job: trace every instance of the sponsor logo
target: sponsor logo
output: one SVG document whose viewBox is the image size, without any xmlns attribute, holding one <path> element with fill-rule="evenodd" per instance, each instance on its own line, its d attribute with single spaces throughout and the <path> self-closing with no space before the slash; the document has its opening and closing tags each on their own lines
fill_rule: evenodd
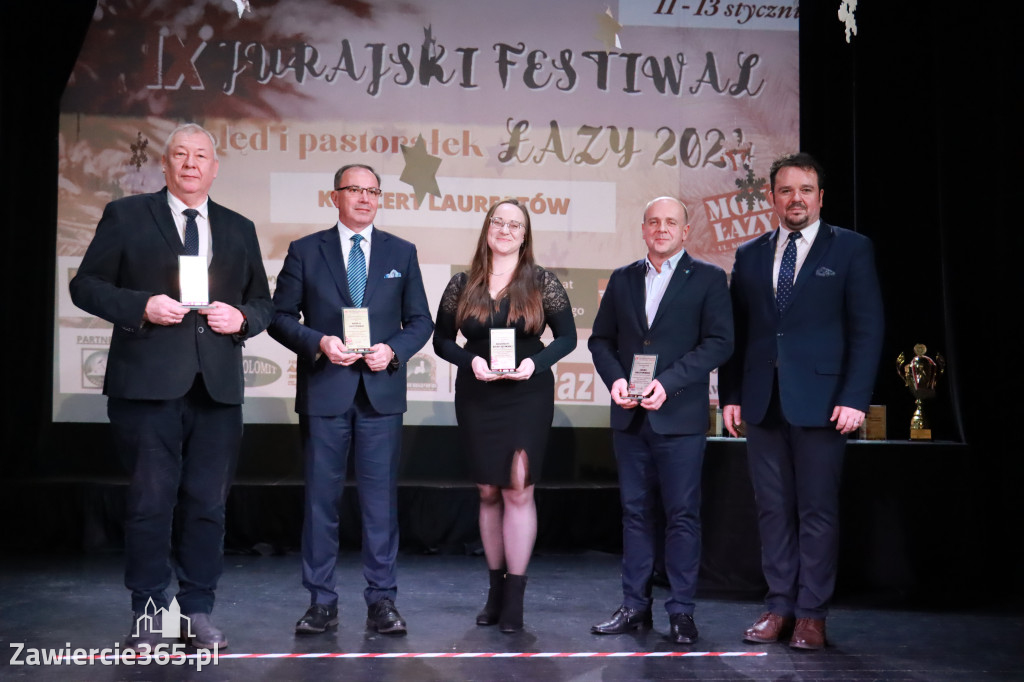
<svg viewBox="0 0 1024 682">
<path fill-rule="evenodd" d="M 281 367 L 272 361 L 267 359 L 255 356 L 244 356 L 242 362 L 245 387 L 255 387 L 264 386 L 272 383 L 281 377 L 283 373 Z"/>
<path fill-rule="evenodd" d="M 103 389 L 108 355 L 108 350 L 104 348 L 81 348 L 82 362 L 82 389 Z"/>
<path fill-rule="evenodd" d="M 416 354 L 407 364 L 407 386 L 409 391 L 427 391 L 432 392 L 437 391 L 436 361 L 433 357 L 422 354 Z"/>
<path fill-rule="evenodd" d="M 594 384 L 596 380 L 596 374 L 593 366 L 586 363 L 558 363 L 554 368 L 556 376 L 555 385 L 555 399 L 562 403 L 592 403 L 594 399 Z"/>
</svg>

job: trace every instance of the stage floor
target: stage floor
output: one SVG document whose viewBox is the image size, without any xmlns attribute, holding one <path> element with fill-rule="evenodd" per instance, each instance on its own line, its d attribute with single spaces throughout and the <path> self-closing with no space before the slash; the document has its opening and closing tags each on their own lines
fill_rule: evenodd
<svg viewBox="0 0 1024 682">
<path fill-rule="evenodd" d="M 831 646 L 822 652 L 798 652 L 782 644 L 762 646 L 743 643 L 741 633 L 760 612 L 759 601 L 702 594 L 695 614 L 701 637 L 695 646 L 677 646 L 666 642 L 665 590 L 655 589 L 655 629 L 645 634 L 598 637 L 589 633 L 590 625 L 608 617 L 619 603 L 618 556 L 596 552 L 541 555 L 533 560 L 527 592 L 525 632 L 512 635 L 474 625 L 474 616 L 484 601 L 486 570 L 481 557 L 401 554 L 398 606 L 409 624 L 408 636 L 390 637 L 364 631 L 363 581 L 357 552 L 346 552 L 339 557 L 338 578 L 343 590 L 338 630 L 319 635 L 295 636 L 293 626 L 308 604 L 308 593 L 300 586 L 300 556 L 228 556 L 213 619 L 227 634 L 230 646 L 216 663 L 195 671 L 195 658 L 179 665 L 11 665 L 18 644 L 25 646 L 19 658 L 26 661 L 29 649 L 110 648 L 125 637 L 131 618 L 119 555 L 0 558 L 0 678 L 7 680 L 305 680 L 342 679 L 348 681 L 557 680 L 946 680 L 951 681 L 1024 680 L 1024 618 L 1018 613 L 908 611 L 856 603 L 836 604 L 828 622 Z"/>
</svg>

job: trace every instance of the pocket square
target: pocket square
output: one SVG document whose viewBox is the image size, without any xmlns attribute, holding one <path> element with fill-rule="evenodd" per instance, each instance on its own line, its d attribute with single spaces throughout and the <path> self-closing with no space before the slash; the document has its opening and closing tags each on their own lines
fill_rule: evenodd
<svg viewBox="0 0 1024 682">
<path fill-rule="evenodd" d="M 389 273 L 385 274 L 384 278 L 401 278 L 402 274 L 393 268 Z"/>
<path fill-rule="evenodd" d="M 815 275 L 821 277 L 831 277 L 837 275 L 834 271 L 824 266 L 821 266 L 815 271 Z"/>
</svg>

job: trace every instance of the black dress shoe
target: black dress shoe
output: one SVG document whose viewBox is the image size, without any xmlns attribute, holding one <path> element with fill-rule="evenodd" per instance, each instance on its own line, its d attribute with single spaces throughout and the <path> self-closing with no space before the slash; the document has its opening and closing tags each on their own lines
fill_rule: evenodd
<svg viewBox="0 0 1024 682">
<path fill-rule="evenodd" d="M 224 649 L 228 647 L 228 642 L 224 633 L 211 622 L 210 614 L 204 613 L 187 614 L 190 629 L 189 640 L 194 647 L 204 649 Z"/>
<path fill-rule="evenodd" d="M 653 625 L 652 615 L 650 610 L 635 609 L 624 606 L 620 606 L 614 613 L 610 619 L 597 625 L 592 626 L 591 630 L 592 634 L 622 634 L 639 628 L 650 629 Z"/>
<path fill-rule="evenodd" d="M 381 634 L 406 634 L 406 623 L 399 613 L 392 600 L 388 598 L 384 598 L 368 607 L 368 613 L 366 627 Z"/>
<path fill-rule="evenodd" d="M 295 630 L 297 634 L 312 634 L 323 633 L 330 627 L 337 626 L 339 621 L 337 615 L 338 611 L 336 606 L 328 606 L 320 604 L 313 604 L 307 610 L 303 617 L 296 623 Z"/>
<path fill-rule="evenodd" d="M 670 628 L 668 636 L 669 640 L 677 644 L 692 644 L 696 642 L 698 638 L 698 630 L 693 619 L 690 615 L 682 613 L 670 614 Z"/>
</svg>

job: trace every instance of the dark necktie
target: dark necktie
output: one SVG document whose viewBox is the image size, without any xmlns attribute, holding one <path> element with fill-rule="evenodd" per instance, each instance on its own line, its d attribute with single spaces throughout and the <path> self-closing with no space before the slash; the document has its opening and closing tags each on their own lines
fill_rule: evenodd
<svg viewBox="0 0 1024 682">
<path fill-rule="evenodd" d="M 783 254 L 780 266 L 776 290 L 776 299 L 779 312 L 784 312 L 789 303 L 792 295 L 794 282 L 797 256 L 797 249 L 796 242 L 801 236 L 799 232 L 791 232 L 788 237 L 788 241 Z"/>
<path fill-rule="evenodd" d="M 196 221 L 196 216 L 200 215 L 197 210 L 189 208 L 182 211 L 186 218 L 184 237 L 184 243 L 185 255 L 190 256 L 197 256 L 199 252 L 199 242 L 198 227 Z"/>
<path fill-rule="evenodd" d="M 367 274 L 365 257 L 359 243 L 364 239 L 360 234 L 356 234 L 351 237 L 353 245 L 350 251 L 348 266 L 348 282 L 350 294 L 354 306 L 358 307 L 362 305 L 363 296 L 365 291 Z"/>
</svg>

